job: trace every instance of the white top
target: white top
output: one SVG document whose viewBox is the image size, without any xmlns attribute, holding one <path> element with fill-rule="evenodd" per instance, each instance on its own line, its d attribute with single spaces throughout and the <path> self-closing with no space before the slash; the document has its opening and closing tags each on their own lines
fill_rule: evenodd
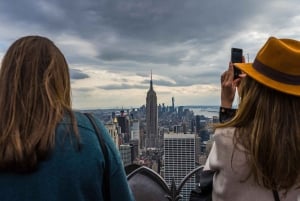
<svg viewBox="0 0 300 201">
<path fill-rule="evenodd" d="M 206 163 L 204 169 L 218 170 L 214 177 L 213 186 L 213 201 L 274 201 L 272 191 L 258 186 L 254 181 L 254 180 L 251 176 L 248 180 L 244 181 L 248 174 L 249 170 L 246 160 L 245 153 L 241 151 L 236 149 L 232 159 L 233 147 L 233 140 L 234 128 L 224 128 L 220 129 L 216 129 L 214 136 L 214 142 L 210 153 Z M 280 200 L 283 201 L 300 201 L 300 189 L 293 188 L 293 190 L 289 191 L 285 198 L 282 193 L 283 192 L 279 192 Z M 243 150 L 243 147 L 238 147 L 242 150 Z"/>
</svg>

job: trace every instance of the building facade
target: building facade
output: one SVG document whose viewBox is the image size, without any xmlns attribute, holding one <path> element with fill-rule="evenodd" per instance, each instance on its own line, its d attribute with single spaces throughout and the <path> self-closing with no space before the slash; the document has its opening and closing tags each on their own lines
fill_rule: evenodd
<svg viewBox="0 0 300 201">
<path fill-rule="evenodd" d="M 196 167 L 195 160 L 195 134 L 177 134 L 171 133 L 173 134 L 164 134 L 164 157 L 165 155 L 164 164 L 164 179 L 170 186 L 173 179 L 174 179 L 175 183 L 178 188 L 182 179 Z M 183 196 L 182 201 L 188 201 L 191 190 L 195 188 L 195 175 L 187 181 L 182 189 L 180 194 Z"/>
<path fill-rule="evenodd" d="M 120 155 L 123 162 L 124 167 L 128 166 L 128 165 L 132 164 L 132 153 L 131 149 L 132 149 L 130 145 L 128 144 L 122 144 L 119 149 Z"/>
<path fill-rule="evenodd" d="M 121 129 L 118 125 L 117 119 L 116 118 L 109 123 L 105 123 L 105 127 L 106 127 L 116 146 L 117 148 L 118 150 L 120 145 L 120 141 L 119 138 L 120 140 Z"/>
<path fill-rule="evenodd" d="M 131 131 L 130 139 L 133 140 L 140 140 L 140 124 L 138 119 L 132 119 L 130 122 L 130 133 Z"/>
</svg>

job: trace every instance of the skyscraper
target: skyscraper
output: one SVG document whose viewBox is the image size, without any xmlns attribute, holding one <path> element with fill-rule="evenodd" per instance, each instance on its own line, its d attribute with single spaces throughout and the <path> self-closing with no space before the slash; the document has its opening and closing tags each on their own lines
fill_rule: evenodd
<svg viewBox="0 0 300 201">
<path fill-rule="evenodd" d="M 157 102 L 157 98 L 156 93 L 153 88 L 152 77 L 152 70 L 151 72 L 150 87 L 147 93 L 146 102 L 146 135 L 145 144 L 146 148 L 157 148 L 158 146 L 158 119 Z"/>
<path fill-rule="evenodd" d="M 119 117 L 118 115 L 117 118 L 118 124 L 121 128 L 121 132 L 122 144 L 124 143 L 128 143 L 130 138 L 129 127 L 130 123 L 128 115 L 126 114 L 124 110 L 121 110 L 120 113 Z"/>
<path fill-rule="evenodd" d="M 164 152 L 165 156 L 164 167 L 164 178 L 166 182 L 170 185 L 174 178 L 177 188 L 182 179 L 196 167 L 195 162 L 195 134 L 171 134 L 164 134 Z M 185 184 L 180 193 L 183 197 L 182 200 L 187 201 L 189 197 L 191 190 L 195 188 L 195 176 L 192 176 Z"/>
<path fill-rule="evenodd" d="M 172 97 L 172 112 L 176 111 L 175 110 L 175 106 L 174 104 L 175 100 L 174 97 Z"/>
</svg>

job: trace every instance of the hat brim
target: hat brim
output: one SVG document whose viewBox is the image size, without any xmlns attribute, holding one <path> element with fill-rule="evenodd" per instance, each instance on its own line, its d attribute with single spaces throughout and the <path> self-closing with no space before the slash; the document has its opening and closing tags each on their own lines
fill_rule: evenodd
<svg viewBox="0 0 300 201">
<path fill-rule="evenodd" d="M 300 96 L 300 86 L 298 85 L 284 84 L 286 83 L 279 82 L 268 77 L 262 74 L 255 69 L 253 68 L 252 63 L 234 63 L 234 67 L 235 66 L 254 79 L 264 85 L 278 91 L 289 94 L 293 95 Z"/>
</svg>

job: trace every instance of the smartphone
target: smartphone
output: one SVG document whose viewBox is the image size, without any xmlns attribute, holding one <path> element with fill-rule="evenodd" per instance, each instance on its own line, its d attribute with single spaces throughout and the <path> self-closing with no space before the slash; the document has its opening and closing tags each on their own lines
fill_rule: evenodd
<svg viewBox="0 0 300 201">
<path fill-rule="evenodd" d="M 243 61 L 243 49 L 237 48 L 231 48 L 231 62 L 234 63 L 242 63 Z M 239 69 L 234 66 L 234 79 L 237 79 L 241 73 L 242 73 L 240 69 Z"/>
</svg>

